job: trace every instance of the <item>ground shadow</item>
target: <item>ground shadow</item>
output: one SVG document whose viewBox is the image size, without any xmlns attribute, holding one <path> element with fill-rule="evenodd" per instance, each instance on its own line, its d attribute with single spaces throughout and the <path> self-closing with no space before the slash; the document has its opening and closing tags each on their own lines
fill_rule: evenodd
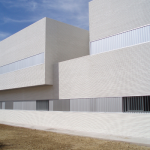
<svg viewBox="0 0 150 150">
<path fill-rule="evenodd" d="M 4 143 L 0 142 L 0 150 L 2 150 L 2 147 L 3 149 L 6 145 Z"/>
</svg>

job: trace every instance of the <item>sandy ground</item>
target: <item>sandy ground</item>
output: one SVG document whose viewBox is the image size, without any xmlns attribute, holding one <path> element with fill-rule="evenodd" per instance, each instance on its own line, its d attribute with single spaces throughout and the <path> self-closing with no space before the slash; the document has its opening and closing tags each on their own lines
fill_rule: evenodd
<svg viewBox="0 0 150 150">
<path fill-rule="evenodd" d="M 67 135 L 44 131 L 35 130 L 18 127 L 14 127 L 0 124 L 0 150 L 150 150 L 150 147 L 138 146 L 139 145 L 130 144 L 122 142 L 109 141 L 91 138 L 85 137 Z"/>
</svg>

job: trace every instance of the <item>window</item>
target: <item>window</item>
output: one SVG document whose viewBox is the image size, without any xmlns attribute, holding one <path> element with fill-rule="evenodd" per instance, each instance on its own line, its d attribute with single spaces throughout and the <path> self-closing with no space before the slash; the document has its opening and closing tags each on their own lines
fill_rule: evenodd
<svg viewBox="0 0 150 150">
<path fill-rule="evenodd" d="M 49 100 L 37 100 L 36 103 L 36 110 L 47 111 L 49 111 Z"/>
<path fill-rule="evenodd" d="M 150 96 L 137 96 L 135 97 L 123 97 L 123 112 L 150 112 Z"/>
<path fill-rule="evenodd" d="M 97 41 L 91 42 L 91 46 L 90 53 L 91 55 L 96 54 L 113 50 L 118 49 L 135 45 L 150 41 L 150 25 L 149 25 L 147 26 L 146 26 L 132 30 L 128 31 L 129 32 L 124 32 L 120 34 L 115 35 L 110 37 L 105 38 Z"/>
<path fill-rule="evenodd" d="M 35 55 L 21 60 L 5 65 L 0 67 L 0 74 L 2 74 L 18 70 L 29 67 L 41 64 L 45 63 L 44 62 L 44 53 L 42 53 Z"/>
</svg>

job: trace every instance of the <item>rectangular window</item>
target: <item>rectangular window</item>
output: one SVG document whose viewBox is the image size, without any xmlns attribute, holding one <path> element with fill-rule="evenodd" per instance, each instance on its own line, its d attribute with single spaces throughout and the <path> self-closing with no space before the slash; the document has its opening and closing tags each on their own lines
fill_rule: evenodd
<svg viewBox="0 0 150 150">
<path fill-rule="evenodd" d="M 53 103 L 53 111 L 70 111 L 70 100 L 66 99 L 67 100 L 54 100 Z"/>
<path fill-rule="evenodd" d="M 5 102 L 5 109 L 13 109 L 13 102 Z"/>
<path fill-rule="evenodd" d="M 150 96 L 138 96 L 134 97 L 123 97 L 123 104 L 122 102 L 123 106 L 123 112 L 150 112 Z"/>
<path fill-rule="evenodd" d="M 97 54 L 104 52 L 105 52 L 118 49 L 127 47 L 143 43 L 148 42 L 150 41 L 150 25 L 149 25 L 147 26 L 146 26 L 132 30 L 119 34 L 109 37 L 95 41 L 91 42 L 90 55 Z"/>
<path fill-rule="evenodd" d="M 49 111 L 49 100 L 37 100 L 36 103 L 36 110 L 47 111 Z"/>
<path fill-rule="evenodd" d="M 44 53 L 42 53 L 35 55 L 21 60 L 5 65 L 0 67 L 0 74 L 2 74 L 18 70 L 26 68 L 37 65 L 43 64 L 44 62 Z"/>
</svg>

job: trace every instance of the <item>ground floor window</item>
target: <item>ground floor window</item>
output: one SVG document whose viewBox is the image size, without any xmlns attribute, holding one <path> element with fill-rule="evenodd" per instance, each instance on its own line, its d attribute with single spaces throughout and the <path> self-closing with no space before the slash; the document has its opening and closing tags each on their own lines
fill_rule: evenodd
<svg viewBox="0 0 150 150">
<path fill-rule="evenodd" d="M 123 104 L 122 102 L 123 106 L 123 112 L 150 112 L 150 96 L 136 96 L 132 97 L 123 97 Z"/>
<path fill-rule="evenodd" d="M 37 100 L 36 103 L 36 110 L 47 111 L 49 111 L 49 100 Z"/>
</svg>

